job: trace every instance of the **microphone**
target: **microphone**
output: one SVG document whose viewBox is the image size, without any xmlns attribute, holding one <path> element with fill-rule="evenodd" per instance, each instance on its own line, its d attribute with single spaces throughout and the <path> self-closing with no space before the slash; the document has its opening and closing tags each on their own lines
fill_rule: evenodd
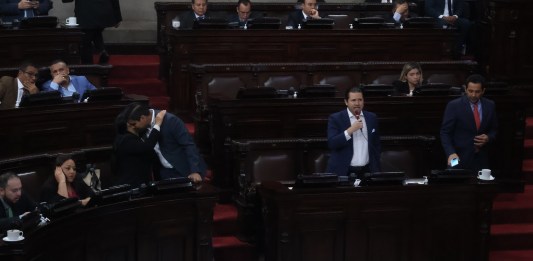
<svg viewBox="0 0 533 261">
<path fill-rule="evenodd" d="M 76 92 L 75 91 L 72 95 L 72 99 L 75 103 L 79 102 L 80 96 L 80 94 Z"/>
<path fill-rule="evenodd" d="M 360 114 L 356 114 L 355 116 L 357 121 L 360 121 Z M 361 133 L 363 130 L 363 128 L 360 128 Z"/>
</svg>

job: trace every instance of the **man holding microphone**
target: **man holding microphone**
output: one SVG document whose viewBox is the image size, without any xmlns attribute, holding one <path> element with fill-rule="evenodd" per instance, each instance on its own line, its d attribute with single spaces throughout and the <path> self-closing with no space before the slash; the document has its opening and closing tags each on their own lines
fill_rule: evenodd
<svg viewBox="0 0 533 261">
<path fill-rule="evenodd" d="M 378 127 L 377 117 L 374 113 L 363 110 L 364 106 L 364 100 L 362 90 L 358 88 L 354 87 L 347 90 L 345 94 L 345 102 L 347 109 L 330 115 L 328 122 L 328 145 L 330 149 L 330 158 L 328 164 L 327 171 L 342 176 L 347 176 L 354 172 L 357 178 L 362 178 L 363 173 L 374 172 L 379 172 L 381 169 L 380 164 L 381 148 Z"/>
</svg>

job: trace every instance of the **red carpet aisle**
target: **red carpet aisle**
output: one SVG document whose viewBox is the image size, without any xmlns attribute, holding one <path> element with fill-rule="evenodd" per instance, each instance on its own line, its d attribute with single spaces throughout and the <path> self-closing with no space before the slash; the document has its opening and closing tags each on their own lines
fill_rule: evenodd
<svg viewBox="0 0 533 261">
<path fill-rule="evenodd" d="M 500 194 L 496 199 L 493 206 L 493 219 L 491 229 L 491 246 L 490 261 L 529 261 L 533 260 L 533 118 L 527 118 L 526 139 L 524 143 L 524 156 L 523 171 L 527 184 L 524 193 L 520 194 Z"/>
<path fill-rule="evenodd" d="M 119 87 L 127 94 L 136 94 L 148 96 L 150 100 L 150 106 L 157 109 L 167 109 L 171 98 L 166 95 L 166 84 L 158 79 L 159 61 L 159 56 L 155 55 L 111 55 L 109 63 L 114 66 L 109 76 L 108 85 L 114 87 Z"/>
</svg>

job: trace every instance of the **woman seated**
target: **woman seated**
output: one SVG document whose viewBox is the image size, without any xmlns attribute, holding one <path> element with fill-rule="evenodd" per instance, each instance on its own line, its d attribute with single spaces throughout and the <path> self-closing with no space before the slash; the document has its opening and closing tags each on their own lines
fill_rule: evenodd
<svg viewBox="0 0 533 261">
<path fill-rule="evenodd" d="M 420 92 L 420 87 L 423 82 L 423 76 L 421 67 L 419 63 L 413 62 L 405 64 L 402 70 L 399 80 L 392 82 L 394 89 L 393 96 L 413 96 Z"/>
<path fill-rule="evenodd" d="M 41 202 L 55 203 L 67 198 L 78 198 L 84 207 L 90 200 L 94 193 L 92 189 L 88 186 L 76 172 L 76 164 L 71 155 L 69 154 L 58 155 L 56 159 L 56 166 L 54 174 L 45 183 L 42 189 L 41 196 Z"/>
</svg>

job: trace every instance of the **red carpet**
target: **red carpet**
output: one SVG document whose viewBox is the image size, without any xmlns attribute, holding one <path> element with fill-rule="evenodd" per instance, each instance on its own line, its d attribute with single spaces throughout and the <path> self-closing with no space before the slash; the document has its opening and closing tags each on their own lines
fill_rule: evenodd
<svg viewBox="0 0 533 261">
<path fill-rule="evenodd" d="M 109 76 L 108 83 L 109 86 L 119 87 L 127 94 L 136 94 L 149 96 L 150 106 L 157 109 L 168 109 L 170 100 L 166 93 L 166 84 L 158 79 L 159 61 L 159 57 L 156 55 L 111 55 L 109 63 L 114 66 Z"/>
<path fill-rule="evenodd" d="M 533 260 L 533 182 L 533 150 L 533 118 L 527 118 L 526 123 L 526 136 L 524 144 L 524 152 L 523 171 L 525 181 L 529 183 L 525 188 L 524 193 L 503 193 L 498 195 L 493 205 L 493 217 L 491 229 L 490 248 L 491 246 L 490 261 L 529 261 Z"/>
</svg>

